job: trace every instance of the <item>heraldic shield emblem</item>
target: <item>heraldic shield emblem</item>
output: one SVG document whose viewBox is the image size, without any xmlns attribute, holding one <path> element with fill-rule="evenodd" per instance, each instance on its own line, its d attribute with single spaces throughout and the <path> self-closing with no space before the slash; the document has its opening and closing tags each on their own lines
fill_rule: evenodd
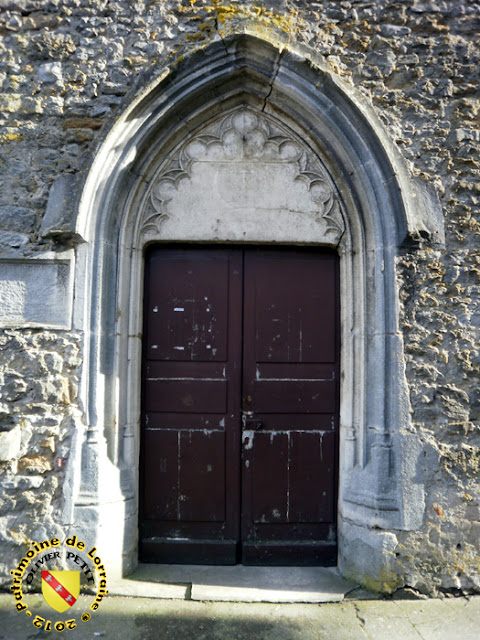
<svg viewBox="0 0 480 640">
<path fill-rule="evenodd" d="M 62 613 L 71 607 L 76 601 L 79 595 L 80 589 L 80 571 L 44 571 L 42 573 L 42 593 L 47 603 L 56 611 Z"/>
</svg>

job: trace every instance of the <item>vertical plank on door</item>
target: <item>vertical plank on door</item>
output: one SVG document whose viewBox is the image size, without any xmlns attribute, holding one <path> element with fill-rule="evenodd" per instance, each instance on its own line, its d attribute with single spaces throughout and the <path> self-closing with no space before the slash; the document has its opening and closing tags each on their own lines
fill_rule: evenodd
<svg viewBox="0 0 480 640">
<path fill-rule="evenodd" d="M 276 522 L 288 522 L 288 467 L 289 463 L 288 450 L 288 433 L 256 433 L 255 438 L 255 447 L 253 461 L 253 472 L 252 515 L 254 521 L 259 523 Z"/>
</svg>

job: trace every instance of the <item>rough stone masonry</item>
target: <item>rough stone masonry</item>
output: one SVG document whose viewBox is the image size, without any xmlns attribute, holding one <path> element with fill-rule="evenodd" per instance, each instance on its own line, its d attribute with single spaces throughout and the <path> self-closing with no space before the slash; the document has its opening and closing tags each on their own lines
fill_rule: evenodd
<svg viewBox="0 0 480 640">
<path fill-rule="evenodd" d="M 75 200 L 106 130 L 114 123 L 144 79 L 188 56 L 194 49 L 234 33 L 246 32 L 324 57 L 331 73 L 357 89 L 373 108 L 390 137 L 408 163 L 410 173 L 436 188 L 445 220 L 445 248 L 420 235 L 402 250 L 396 266 L 412 424 L 424 443 L 425 509 L 423 525 L 417 531 L 391 531 L 390 560 L 382 578 L 371 580 L 367 571 L 350 576 L 376 591 L 391 592 L 406 585 L 427 594 L 480 592 L 480 506 L 479 483 L 480 447 L 480 2 L 468 0 L 381 0 L 236 2 L 227 0 L 0 0 L 0 319 L 3 329 L 0 339 L 0 464 L 2 489 L 0 507 L 0 569 L 5 586 L 9 580 L 9 572 L 30 541 L 69 534 L 68 508 L 70 483 L 66 474 L 71 443 L 83 432 L 83 407 L 78 401 L 86 336 L 70 329 L 68 293 L 62 294 L 62 256 L 80 241 L 68 231 Z M 51 189 L 62 190 L 64 225 L 57 222 Z M 44 277 L 29 276 L 28 265 L 41 260 Z"/>
</svg>

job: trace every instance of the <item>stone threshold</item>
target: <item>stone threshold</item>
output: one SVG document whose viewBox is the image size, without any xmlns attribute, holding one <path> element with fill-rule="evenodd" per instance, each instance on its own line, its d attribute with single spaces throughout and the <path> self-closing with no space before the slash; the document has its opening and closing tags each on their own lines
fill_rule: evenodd
<svg viewBox="0 0 480 640">
<path fill-rule="evenodd" d="M 204 601 L 291 603 L 314 603 L 341 602 L 347 593 L 357 587 L 341 577 L 336 568 L 312 567 L 264 567 L 236 565 L 232 566 L 180 565 L 139 564 L 136 570 L 127 577 L 113 582 L 109 582 L 109 595 Z"/>
</svg>

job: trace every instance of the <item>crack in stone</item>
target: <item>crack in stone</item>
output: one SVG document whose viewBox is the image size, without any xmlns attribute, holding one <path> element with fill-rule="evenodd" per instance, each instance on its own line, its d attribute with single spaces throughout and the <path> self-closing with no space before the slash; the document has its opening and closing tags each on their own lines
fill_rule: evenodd
<svg viewBox="0 0 480 640">
<path fill-rule="evenodd" d="M 284 48 L 278 51 L 276 58 L 274 62 L 273 73 L 271 78 L 269 82 L 269 90 L 267 94 L 264 99 L 264 103 L 261 111 L 264 112 L 266 108 L 269 99 L 273 90 L 273 85 L 277 77 L 280 65 L 280 61 L 283 54 Z"/>
<path fill-rule="evenodd" d="M 411 624 L 413 628 L 422 640 L 425 640 L 424 636 L 423 636 L 413 623 L 410 620 L 410 624 Z"/>
<path fill-rule="evenodd" d="M 226 55 L 228 56 L 229 54 L 228 48 L 224 38 L 221 34 L 219 29 L 218 26 L 218 21 L 219 20 L 215 19 L 215 28 L 220 39 L 225 50 Z"/>
<path fill-rule="evenodd" d="M 371 640 L 371 637 L 366 630 L 366 621 L 362 616 L 360 612 L 360 610 L 357 604 L 358 603 L 353 602 L 353 605 L 356 615 L 357 618 L 360 623 L 361 627 L 365 634 L 368 639 Z"/>
<path fill-rule="evenodd" d="M 352 593 L 357 590 L 361 589 L 362 587 L 359 585 L 353 587 L 344 594 L 344 599 Z"/>
<path fill-rule="evenodd" d="M 408 621 L 411 625 L 415 631 L 419 636 L 422 640 L 425 640 L 424 636 L 423 636 L 417 628 L 415 624 L 409 619 L 408 614 L 406 617 Z M 398 605 L 394 602 L 396 607 L 398 607 Z"/>
</svg>

